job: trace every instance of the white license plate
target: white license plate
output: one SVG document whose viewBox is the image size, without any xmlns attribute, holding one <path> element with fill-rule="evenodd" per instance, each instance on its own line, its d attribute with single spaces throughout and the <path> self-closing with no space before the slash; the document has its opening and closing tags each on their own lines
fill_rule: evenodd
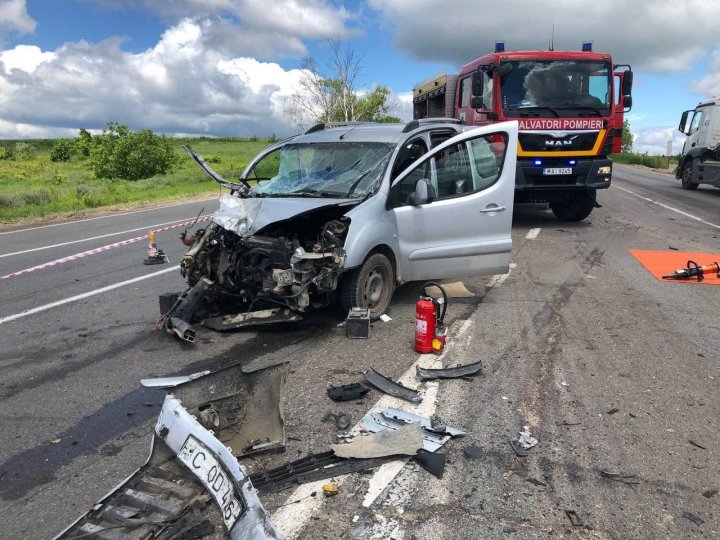
<svg viewBox="0 0 720 540">
<path fill-rule="evenodd" d="M 568 175 L 572 174 L 572 168 L 544 168 L 543 171 L 543 175 Z"/>
<path fill-rule="evenodd" d="M 177 456 L 197 477 L 214 498 L 221 509 L 221 514 L 229 531 L 234 525 L 243 509 L 242 503 L 235 497 L 234 486 L 229 475 L 213 454 L 199 441 L 193 437 L 189 436 Z"/>
</svg>

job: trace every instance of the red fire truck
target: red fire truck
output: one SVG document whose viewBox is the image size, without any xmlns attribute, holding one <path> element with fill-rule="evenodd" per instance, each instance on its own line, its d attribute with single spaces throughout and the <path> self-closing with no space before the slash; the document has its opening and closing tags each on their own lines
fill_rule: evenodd
<svg viewBox="0 0 720 540">
<path fill-rule="evenodd" d="M 632 103 L 631 93 L 633 74 L 629 65 L 614 65 L 610 54 L 593 52 L 591 43 L 584 43 L 581 51 L 528 51 L 506 52 L 503 43 L 497 42 L 494 53 L 487 54 L 463 66 L 458 75 L 439 75 L 422 82 L 413 89 L 414 118 L 451 116 L 471 125 L 483 125 L 510 120 L 519 121 L 518 161 L 517 165 L 515 202 L 549 203 L 556 218 L 566 221 L 578 221 L 585 218 L 597 207 L 596 190 L 608 188 L 611 182 L 612 166 L 611 153 L 621 151 L 623 113 L 630 110 Z"/>
</svg>

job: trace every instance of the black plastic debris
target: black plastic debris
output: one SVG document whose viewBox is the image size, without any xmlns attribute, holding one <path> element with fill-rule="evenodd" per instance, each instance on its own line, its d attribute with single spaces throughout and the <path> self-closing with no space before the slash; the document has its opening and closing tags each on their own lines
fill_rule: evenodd
<svg viewBox="0 0 720 540">
<path fill-rule="evenodd" d="M 573 527 L 583 527 L 583 523 L 576 511 L 572 510 L 565 510 L 565 512 Z"/>
<path fill-rule="evenodd" d="M 694 440 L 689 440 L 688 442 L 692 445 L 698 448 L 705 450 L 707 450 L 706 446 L 705 446 L 698 442 Z"/>
<path fill-rule="evenodd" d="M 358 399 L 365 395 L 369 390 L 368 388 L 359 383 L 352 383 L 335 387 L 331 387 L 327 389 L 328 396 L 335 401 L 346 401 Z"/>
<path fill-rule="evenodd" d="M 617 408 L 612 408 L 606 412 L 607 415 L 611 415 L 615 414 L 621 410 Z"/>
<path fill-rule="evenodd" d="M 421 448 L 412 459 L 421 467 L 439 479 L 442 479 L 446 460 L 445 454 L 429 452 Z"/>
<path fill-rule="evenodd" d="M 703 496 L 707 498 L 711 498 L 715 496 L 718 492 L 718 489 L 710 489 L 703 492 Z"/>
<path fill-rule="evenodd" d="M 609 472 L 611 471 L 601 470 L 600 473 L 601 476 L 609 479 L 627 484 L 638 484 L 640 483 L 635 474 L 623 473 Z"/>
<path fill-rule="evenodd" d="M 526 457 L 528 454 L 527 450 L 516 440 L 512 440 L 508 441 L 515 452 L 519 457 Z"/>
<path fill-rule="evenodd" d="M 526 478 L 526 481 L 534 485 L 540 486 L 543 487 L 547 487 L 547 483 L 543 481 L 533 478 Z"/>
<path fill-rule="evenodd" d="M 463 450 L 465 456 L 472 458 L 478 458 L 482 456 L 483 452 L 482 448 L 478 446 L 473 444 L 473 445 L 466 446 Z"/>
<path fill-rule="evenodd" d="M 417 404 L 423 400 L 419 392 L 406 387 L 387 378 L 372 368 L 370 368 L 363 372 L 365 379 L 371 384 L 383 392 L 394 397 L 398 397 Z"/>
<path fill-rule="evenodd" d="M 337 415 L 331 412 L 327 412 L 323 418 L 323 422 L 334 421 L 335 425 L 338 430 L 345 430 L 349 428 L 352 422 L 351 415 L 346 413 L 337 414 Z"/>
<path fill-rule="evenodd" d="M 462 366 L 458 366 L 449 368 L 431 369 L 421 368 L 420 366 L 416 366 L 416 372 L 419 377 L 424 380 L 428 379 L 445 378 L 462 378 L 469 377 L 479 374 L 482 368 L 482 362 L 480 361 L 474 363 Z"/>
<path fill-rule="evenodd" d="M 704 523 L 704 519 L 703 519 L 699 516 L 690 512 L 683 512 L 682 517 L 690 521 L 699 526 L 703 524 Z"/>
</svg>

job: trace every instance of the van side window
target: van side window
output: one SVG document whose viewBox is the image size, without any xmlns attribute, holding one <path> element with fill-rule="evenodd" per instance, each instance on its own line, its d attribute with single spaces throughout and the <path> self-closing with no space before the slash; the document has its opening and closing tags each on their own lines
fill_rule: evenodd
<svg viewBox="0 0 720 540">
<path fill-rule="evenodd" d="M 396 207 L 405 205 L 410 194 L 414 194 L 417 180 L 421 178 L 429 178 L 428 164 L 426 162 L 423 166 L 419 167 L 391 189 L 388 203 L 390 207 Z M 420 157 L 428 151 L 427 144 L 422 138 L 418 138 L 411 141 L 403 146 L 399 152 L 392 170 L 391 177 L 391 182 L 416 161 Z"/>
</svg>

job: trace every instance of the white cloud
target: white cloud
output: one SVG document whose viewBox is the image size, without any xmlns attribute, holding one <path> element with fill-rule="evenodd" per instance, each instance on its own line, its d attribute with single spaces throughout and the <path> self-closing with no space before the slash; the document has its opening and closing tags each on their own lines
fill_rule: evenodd
<svg viewBox="0 0 720 540">
<path fill-rule="evenodd" d="M 3 32 L 10 31 L 25 33 L 29 33 L 34 31 L 36 26 L 36 21 L 31 18 L 27 11 L 26 0 L 0 0 L 0 36 Z"/>
<path fill-rule="evenodd" d="M 29 73 L 33 73 L 41 63 L 51 61 L 56 55 L 52 52 L 43 52 L 38 46 L 18 45 L 14 48 L 9 50 L 0 51 L 0 62 L 4 68 L 5 74 L 9 74 L 11 70 L 18 69 Z"/>
<path fill-rule="evenodd" d="M 646 153 L 650 155 L 666 155 L 668 141 L 672 141 L 672 155 L 676 155 L 681 152 L 686 136 L 681 133 L 677 130 L 677 126 L 671 127 L 648 127 L 636 129 L 631 129 L 634 136 L 633 147 L 633 152 L 640 153 Z"/>
<path fill-rule="evenodd" d="M 213 32 L 213 24 L 186 19 L 168 29 L 153 48 L 138 54 L 127 53 L 120 48 L 121 40 L 111 39 L 94 45 L 83 42 L 66 44 L 55 51 L 44 53 L 33 47 L 0 52 L 6 70 L 0 72 L 0 137 L 17 136 L 13 125 L 42 125 L 50 131 L 56 128 L 101 128 L 109 120 L 116 120 L 135 128 L 149 127 L 163 133 L 229 134 L 236 135 L 286 135 L 291 132 L 282 111 L 283 99 L 293 88 L 298 76 L 297 71 L 285 71 L 277 64 L 246 58 L 231 58 L 207 45 L 207 36 Z M 33 59 L 33 69 L 24 70 L 12 69 L 23 56 Z"/>
<path fill-rule="evenodd" d="M 685 69 L 718 44 L 717 22 L 720 18 L 720 3 L 713 0 L 649 0 L 629 2 L 625 0 L 554 0 L 552 7 L 537 0 L 507 0 L 500 10 L 494 2 L 471 0 L 445 0 L 440 10 L 436 0 L 369 0 L 369 5 L 381 12 L 386 23 L 394 29 L 396 47 L 417 59 L 462 65 L 479 56 L 481 52 L 493 50 L 495 41 L 504 39 L 508 50 L 534 50 L 548 48 L 554 31 L 554 49 L 579 50 L 582 42 L 593 41 L 595 50 L 612 53 L 615 63 L 631 63 L 634 69 L 665 73 Z"/>
</svg>

